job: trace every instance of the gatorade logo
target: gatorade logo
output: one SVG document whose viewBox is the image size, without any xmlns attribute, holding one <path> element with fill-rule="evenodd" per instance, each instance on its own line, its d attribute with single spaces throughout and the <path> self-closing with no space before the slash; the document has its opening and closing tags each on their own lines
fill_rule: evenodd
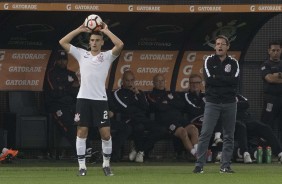
<svg viewBox="0 0 282 184">
<path fill-rule="evenodd" d="M 3 6 L 5 10 L 8 10 L 9 8 L 9 4 L 7 3 L 6 2 Z"/>
<path fill-rule="evenodd" d="M 255 12 L 255 5 L 251 5 L 253 6 L 250 6 L 250 10 L 251 12 Z"/>
<path fill-rule="evenodd" d="M 72 9 L 72 5 L 71 4 L 67 4 L 66 7 L 67 10 L 71 10 Z"/>
<path fill-rule="evenodd" d="M 190 6 L 189 9 L 190 12 L 194 12 L 195 10 L 195 6 Z"/>
<path fill-rule="evenodd" d="M 128 11 L 132 12 L 134 10 L 133 5 L 129 5 L 128 7 Z"/>
<path fill-rule="evenodd" d="M 133 57 L 133 52 L 126 52 L 124 56 L 124 60 L 128 62 L 131 61 L 132 61 Z"/>
<path fill-rule="evenodd" d="M 0 61 L 3 61 L 5 57 L 5 51 L 0 51 Z"/>
<path fill-rule="evenodd" d="M 196 59 L 196 52 L 190 52 L 189 54 L 188 52 L 187 58 L 186 58 L 188 62 L 194 62 Z"/>
</svg>

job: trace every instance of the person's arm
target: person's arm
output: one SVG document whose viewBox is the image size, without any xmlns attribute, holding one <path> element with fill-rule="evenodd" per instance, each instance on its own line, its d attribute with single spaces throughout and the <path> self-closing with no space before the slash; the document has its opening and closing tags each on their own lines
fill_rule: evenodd
<svg viewBox="0 0 282 184">
<path fill-rule="evenodd" d="M 59 41 L 60 45 L 64 48 L 64 50 L 68 52 L 70 51 L 70 47 L 71 45 L 70 43 L 72 39 L 78 35 L 83 32 L 90 32 L 92 31 L 88 29 L 83 25 L 80 26 L 74 30 L 69 33 L 65 36 Z"/>
<path fill-rule="evenodd" d="M 282 72 L 278 72 L 278 73 L 267 74 L 264 79 L 269 83 L 282 83 Z"/>
<path fill-rule="evenodd" d="M 118 37 L 109 30 L 107 24 L 103 23 L 103 29 L 99 30 L 109 37 L 114 45 L 114 47 L 112 49 L 112 54 L 116 56 L 118 56 L 121 52 L 123 48 L 124 44 Z"/>
<path fill-rule="evenodd" d="M 204 76 L 206 80 L 206 83 L 211 85 L 220 87 L 228 85 L 236 85 L 239 81 L 239 75 L 240 71 L 238 61 L 234 60 L 233 61 L 231 68 L 231 75 L 227 76 L 228 75 L 223 75 L 222 72 L 220 72 L 219 68 L 215 69 L 213 67 L 211 64 L 213 61 L 209 60 L 207 60 L 206 59 L 205 64 Z"/>
</svg>

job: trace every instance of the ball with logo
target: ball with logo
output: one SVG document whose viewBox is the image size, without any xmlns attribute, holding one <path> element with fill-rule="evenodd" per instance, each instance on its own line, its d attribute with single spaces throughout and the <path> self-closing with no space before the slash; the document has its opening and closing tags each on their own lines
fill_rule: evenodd
<svg viewBox="0 0 282 184">
<path fill-rule="evenodd" d="M 98 31 L 103 28 L 102 20 L 101 17 L 95 14 L 92 14 L 87 17 L 86 18 L 84 22 L 84 26 L 93 31 Z"/>
</svg>

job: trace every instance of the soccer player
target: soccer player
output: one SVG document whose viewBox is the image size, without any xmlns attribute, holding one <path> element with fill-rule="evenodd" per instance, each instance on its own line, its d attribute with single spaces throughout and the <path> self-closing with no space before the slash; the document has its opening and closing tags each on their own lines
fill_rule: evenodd
<svg viewBox="0 0 282 184">
<path fill-rule="evenodd" d="M 110 167 L 110 160 L 112 149 L 112 143 L 110 129 L 110 124 L 108 114 L 109 108 L 108 110 L 107 96 L 105 86 L 106 79 L 110 67 L 113 62 L 120 54 L 124 44 L 118 37 L 109 30 L 107 24 L 103 23 L 103 28 L 98 32 L 93 32 L 83 25 L 80 26 L 69 33 L 59 41 L 60 45 L 77 60 L 80 68 L 81 80 L 81 86 L 77 97 L 76 112 L 74 120 L 77 125 L 77 134 L 76 145 L 79 167 L 79 176 L 86 176 L 87 170 L 85 160 L 86 140 L 89 127 L 98 127 L 102 141 L 103 163 L 102 167 L 105 175 L 108 176 L 112 176 L 113 174 Z M 73 38 L 81 33 L 91 33 L 89 40 L 90 51 L 76 47 L 70 44 Z M 101 47 L 104 45 L 103 35 L 105 34 L 111 40 L 114 45 L 113 49 L 103 52 L 101 51 Z"/>
</svg>

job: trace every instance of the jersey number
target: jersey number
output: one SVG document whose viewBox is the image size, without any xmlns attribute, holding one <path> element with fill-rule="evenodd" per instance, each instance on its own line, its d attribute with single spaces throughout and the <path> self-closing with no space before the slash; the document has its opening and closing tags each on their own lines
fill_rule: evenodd
<svg viewBox="0 0 282 184">
<path fill-rule="evenodd" d="M 108 111 L 104 111 L 103 119 L 108 119 Z"/>
</svg>

